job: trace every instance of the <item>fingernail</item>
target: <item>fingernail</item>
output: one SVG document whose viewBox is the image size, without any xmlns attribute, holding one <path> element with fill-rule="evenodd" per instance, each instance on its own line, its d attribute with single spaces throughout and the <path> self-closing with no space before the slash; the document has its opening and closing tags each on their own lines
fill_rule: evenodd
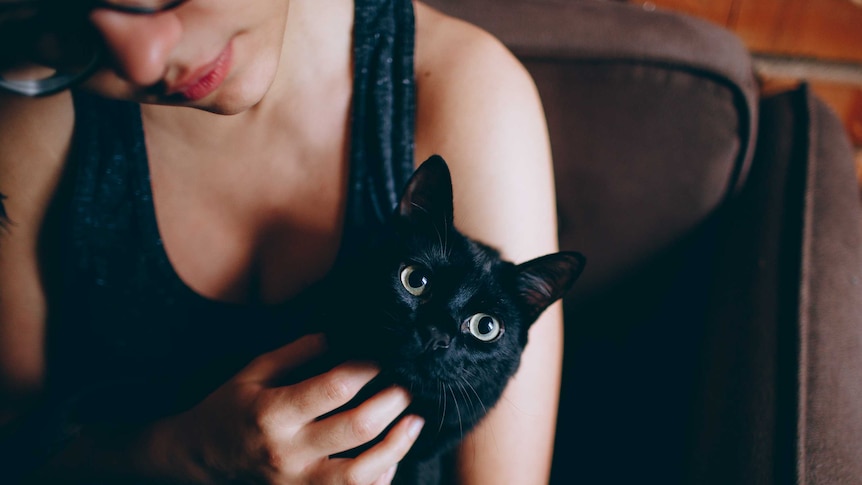
<svg viewBox="0 0 862 485">
<path fill-rule="evenodd" d="M 424 425 L 424 419 L 418 416 L 414 416 L 408 428 L 408 436 L 412 439 L 417 438 L 421 431 Z"/>
</svg>

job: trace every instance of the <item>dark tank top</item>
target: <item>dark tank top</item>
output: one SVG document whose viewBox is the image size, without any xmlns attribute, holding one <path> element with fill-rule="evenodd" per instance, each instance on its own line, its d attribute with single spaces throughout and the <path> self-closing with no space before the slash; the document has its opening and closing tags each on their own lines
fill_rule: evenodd
<svg viewBox="0 0 862 485">
<path fill-rule="evenodd" d="M 258 354 L 296 339 L 304 329 L 307 310 L 302 298 L 277 306 L 227 303 L 204 298 L 185 285 L 173 269 L 162 244 L 154 210 L 146 149 L 139 105 L 74 92 L 75 128 L 72 153 L 65 180 L 62 225 L 56 241 L 63 275 L 49 319 L 49 387 L 60 400 L 73 395 L 86 395 L 96 415 L 117 411 L 139 413 L 141 418 L 175 412 L 204 396 Z M 349 186 L 339 261 L 361 249 L 393 210 L 399 191 L 413 170 L 415 92 L 413 68 L 414 22 L 411 0 L 356 0 L 353 39 L 354 82 L 350 131 Z"/>
</svg>

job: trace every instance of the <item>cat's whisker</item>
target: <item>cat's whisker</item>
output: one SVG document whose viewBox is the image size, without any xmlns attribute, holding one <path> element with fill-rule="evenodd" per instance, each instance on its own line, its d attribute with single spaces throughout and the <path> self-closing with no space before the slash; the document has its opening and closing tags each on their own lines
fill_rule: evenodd
<svg viewBox="0 0 862 485">
<path fill-rule="evenodd" d="M 401 327 L 389 326 L 382 326 L 381 329 L 388 331 L 395 334 L 399 334 L 402 335 L 406 333 L 405 329 Z"/>
<path fill-rule="evenodd" d="M 466 386 L 470 388 L 470 389 L 476 397 L 479 403 L 483 410 L 483 413 L 487 415 L 488 411 L 481 398 L 478 394 L 474 387 L 466 379 L 462 377 L 462 380 Z"/>
<path fill-rule="evenodd" d="M 458 417 L 459 427 L 461 438 L 463 440 L 463 426 L 460 412 L 460 408 L 457 402 L 457 398 L 451 386 L 451 384 L 447 384 L 448 387 L 453 399 Z"/>
<path fill-rule="evenodd" d="M 441 380 L 437 379 L 440 386 L 440 395 L 441 399 L 438 402 L 438 408 L 440 407 L 439 402 L 442 401 L 442 414 L 439 425 L 438 430 L 438 434 L 442 429 L 442 427 L 445 420 L 446 408 L 446 401 L 447 399 L 445 391 L 444 384 Z"/>
<path fill-rule="evenodd" d="M 427 209 L 422 206 L 418 204 L 414 201 L 410 201 L 410 204 L 414 207 L 418 209 L 427 214 L 431 214 L 430 213 Z"/>
<path fill-rule="evenodd" d="M 469 383 L 466 379 L 462 378 L 463 382 L 470 388 L 480 404 L 481 405 L 485 415 L 487 416 L 488 410 L 481 398 L 472 384 Z M 490 436 L 495 448 L 499 451 L 499 443 L 496 436 L 495 430 L 493 426 L 489 426 L 488 429 L 490 433 Z M 471 377 L 475 377 L 473 373 L 466 369 L 463 369 L 464 373 Z"/>
<path fill-rule="evenodd" d="M 448 260 L 451 256 L 451 248 L 448 244 L 449 227 L 451 223 L 449 220 L 446 220 L 444 230 L 444 255 Z"/>
<path fill-rule="evenodd" d="M 505 356 L 506 357 L 511 357 L 516 356 L 516 354 L 510 350 L 508 349 L 503 348 L 499 350 L 499 353 Z"/>
<path fill-rule="evenodd" d="M 471 419 L 476 415 L 476 409 L 472 399 L 466 391 L 464 387 L 460 382 L 455 382 L 462 396 L 465 400 L 465 404 L 469 405 L 470 410 L 469 408 Z"/>
<path fill-rule="evenodd" d="M 390 320 L 395 323 L 399 322 L 400 319 L 393 313 L 389 310 L 384 309 L 382 312 L 387 318 L 388 316 Z"/>
<path fill-rule="evenodd" d="M 444 241 L 440 234 L 439 229 L 435 223 L 434 227 L 437 234 L 438 240 L 442 246 L 440 255 L 447 259 L 448 255 L 446 249 L 447 245 Z M 429 210 L 413 201 L 410 201 L 411 206 L 425 213 L 430 215 L 431 213 Z M 448 231 L 448 221 L 443 221 L 447 223 L 447 233 Z M 448 236 L 446 239 L 448 240 Z"/>
<path fill-rule="evenodd" d="M 438 257 L 445 260 L 448 259 L 448 255 L 446 249 L 447 246 L 443 236 L 441 235 L 439 227 L 435 224 L 434 227 L 438 240 L 439 248 L 439 252 Z"/>
</svg>

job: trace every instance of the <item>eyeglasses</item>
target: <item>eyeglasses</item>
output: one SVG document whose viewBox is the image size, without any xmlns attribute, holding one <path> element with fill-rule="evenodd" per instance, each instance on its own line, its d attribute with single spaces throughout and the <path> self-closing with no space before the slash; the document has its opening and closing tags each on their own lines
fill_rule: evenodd
<svg viewBox="0 0 862 485">
<path fill-rule="evenodd" d="M 136 15 L 151 15 L 178 7 L 188 0 L 0 0 L 0 88 L 20 95 L 31 96 L 46 96 L 69 88 L 86 79 L 96 71 L 101 64 L 104 51 L 99 35 L 88 22 L 88 15 L 91 10 L 101 8 Z"/>
</svg>

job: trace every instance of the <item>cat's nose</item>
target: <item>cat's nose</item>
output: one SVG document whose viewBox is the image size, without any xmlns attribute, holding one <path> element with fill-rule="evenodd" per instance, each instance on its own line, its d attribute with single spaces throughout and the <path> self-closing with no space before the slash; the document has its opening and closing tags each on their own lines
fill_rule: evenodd
<svg viewBox="0 0 862 485">
<path fill-rule="evenodd" d="M 439 337 L 432 340 L 431 345 L 433 350 L 449 348 L 450 342 L 450 338 L 447 334 Z"/>
<path fill-rule="evenodd" d="M 440 349 L 445 349 L 449 348 L 451 341 L 451 336 L 448 334 L 439 330 L 435 327 L 429 327 L 425 347 L 425 351 L 434 351 Z"/>
</svg>

